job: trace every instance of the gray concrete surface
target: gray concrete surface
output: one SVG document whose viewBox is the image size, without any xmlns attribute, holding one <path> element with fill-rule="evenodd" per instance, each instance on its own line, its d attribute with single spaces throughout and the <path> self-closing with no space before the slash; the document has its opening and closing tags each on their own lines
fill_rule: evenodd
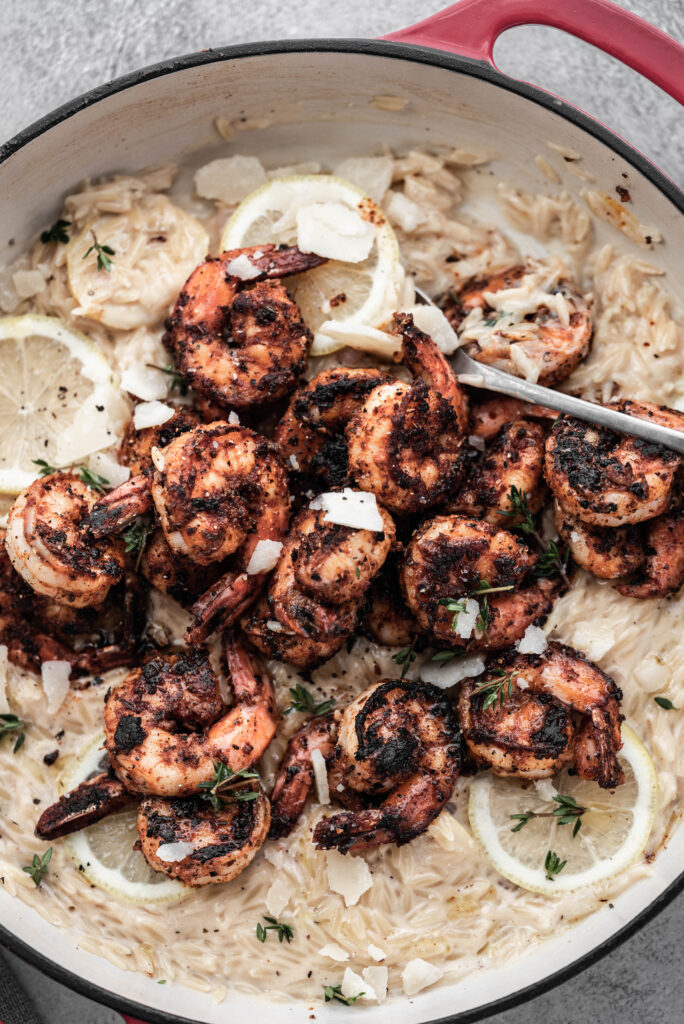
<svg viewBox="0 0 684 1024">
<path fill-rule="evenodd" d="M 160 59 L 212 46 L 268 38 L 376 36 L 414 22 L 440 8 L 439 0 L 352 0 L 336 5 L 327 0 L 302 0 L 295 6 L 271 0 L 255 0 L 250 4 L 229 0 L 4 0 L 0 7 L 0 138 L 7 139 L 20 128 L 69 98 L 113 77 Z M 684 184 L 684 132 L 681 107 L 659 90 L 613 60 L 578 41 L 552 30 L 526 27 L 512 30 L 499 40 L 494 53 L 498 64 L 508 74 L 538 84 L 573 102 L 607 124 L 640 149 L 680 184 Z M 488 1024 L 584 1024 L 591 1019 L 610 1024 L 680 1024 L 684 1019 L 684 975 L 681 950 L 684 937 L 684 896 L 620 948 L 576 978 L 514 1010 L 489 1018 Z M 118 1015 L 81 998 L 13 959 L 19 978 L 48 1024 L 117 1024 Z M 644 17 L 682 41 L 684 37 L 684 0 L 622 0 L 622 6 Z"/>
</svg>

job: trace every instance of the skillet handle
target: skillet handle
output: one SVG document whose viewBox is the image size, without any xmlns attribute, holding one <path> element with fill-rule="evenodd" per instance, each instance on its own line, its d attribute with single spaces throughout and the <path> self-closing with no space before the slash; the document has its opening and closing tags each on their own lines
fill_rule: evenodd
<svg viewBox="0 0 684 1024">
<path fill-rule="evenodd" d="M 684 46 L 651 24 L 607 0 L 462 0 L 442 11 L 412 26 L 387 35 L 384 39 L 438 49 L 487 62 L 494 66 L 493 50 L 497 37 L 507 29 L 523 24 L 542 24 L 565 31 L 601 49 L 634 69 L 684 104 Z"/>
</svg>

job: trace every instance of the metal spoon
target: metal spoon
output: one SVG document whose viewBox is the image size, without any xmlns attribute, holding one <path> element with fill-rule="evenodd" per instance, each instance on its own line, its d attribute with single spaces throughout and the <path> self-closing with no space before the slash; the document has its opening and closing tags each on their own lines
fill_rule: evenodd
<svg viewBox="0 0 684 1024">
<path fill-rule="evenodd" d="M 623 413 L 605 407 L 513 376 L 501 370 L 476 361 L 459 348 L 451 356 L 451 365 L 458 375 L 467 375 L 479 378 L 469 383 L 487 390 L 505 394 L 525 401 L 539 404 L 560 412 L 569 414 L 584 421 L 605 427 L 617 432 L 637 437 L 660 444 L 684 455 L 684 433 Z M 415 293 L 423 303 L 436 306 L 426 293 L 415 286 Z"/>
</svg>

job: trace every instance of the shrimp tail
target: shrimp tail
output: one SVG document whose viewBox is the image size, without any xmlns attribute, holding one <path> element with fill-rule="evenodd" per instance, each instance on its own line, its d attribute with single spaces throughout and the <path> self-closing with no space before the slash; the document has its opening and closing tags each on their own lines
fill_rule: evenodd
<svg viewBox="0 0 684 1024">
<path fill-rule="evenodd" d="M 333 714 L 311 718 L 291 737 L 280 765 L 271 798 L 271 822 L 269 838 L 274 840 L 289 836 L 301 814 L 314 781 L 314 775 L 311 754 L 317 749 L 328 762 L 334 751 L 333 733 L 335 726 Z"/>
<path fill-rule="evenodd" d="M 467 399 L 451 367 L 443 354 L 432 339 L 415 325 L 412 314 L 395 313 L 393 317 L 394 333 L 401 335 L 402 341 L 403 360 L 414 376 L 440 392 L 452 405 L 457 415 L 461 429 L 466 430 L 468 416 Z"/>
<path fill-rule="evenodd" d="M 186 637 L 187 644 L 194 645 L 203 642 L 214 629 L 216 622 L 222 629 L 231 626 L 238 618 L 258 597 L 262 583 L 265 578 L 264 574 L 250 575 L 243 573 L 237 575 L 233 572 L 227 572 L 217 582 L 200 596 L 190 609 L 196 620 L 187 630 Z"/>
<path fill-rule="evenodd" d="M 249 255 L 250 262 L 260 269 L 265 278 L 279 278 L 300 273 L 322 265 L 328 262 L 327 258 L 311 253 L 305 253 L 295 246 L 284 246 L 279 248 L 271 244 L 261 246 Z M 243 250 L 221 253 L 221 259 L 225 261 L 239 255 Z M 257 255 L 257 250 L 262 255 Z"/>
<path fill-rule="evenodd" d="M 83 782 L 62 797 L 43 812 L 36 825 L 35 835 L 42 840 L 52 840 L 70 834 L 96 822 L 124 806 L 132 798 L 121 781 L 109 771 L 100 774 Z"/>
<path fill-rule="evenodd" d="M 151 510 L 153 504 L 152 499 L 150 479 L 146 474 L 142 474 L 127 481 L 98 501 L 92 509 L 87 524 L 93 537 L 98 538 L 120 531 L 135 519 Z"/>
</svg>

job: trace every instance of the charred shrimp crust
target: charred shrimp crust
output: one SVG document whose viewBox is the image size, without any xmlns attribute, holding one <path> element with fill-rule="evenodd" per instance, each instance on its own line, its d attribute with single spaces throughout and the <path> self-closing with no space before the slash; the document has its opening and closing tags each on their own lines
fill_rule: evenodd
<svg viewBox="0 0 684 1024">
<path fill-rule="evenodd" d="M 206 399 L 221 406 L 241 408 L 273 400 L 291 391 L 304 368 L 311 336 L 297 307 L 278 278 L 307 270 L 326 262 L 323 258 L 291 248 L 276 249 L 272 244 L 248 249 L 229 251 L 208 259 L 193 271 L 182 290 L 166 326 L 163 343 L 173 356 L 179 370 L 191 386 Z M 230 264 L 242 256 L 255 271 L 254 276 L 246 281 L 230 274 Z"/>
<path fill-rule="evenodd" d="M 459 696 L 459 718 L 470 755 L 479 763 L 502 775 L 517 774 L 533 778 L 547 777 L 569 763 L 581 777 L 595 779 L 602 788 L 612 789 L 624 782 L 624 774 L 616 757 L 622 743 L 620 733 L 622 692 L 615 682 L 582 652 L 553 640 L 541 655 L 521 655 L 513 647 L 489 658 L 483 676 L 463 683 Z M 485 709 L 489 684 L 502 686 L 501 694 Z M 575 714 L 583 719 L 579 730 L 574 721 Z"/>
<path fill-rule="evenodd" d="M 457 720 L 445 695 L 431 684 L 386 679 L 367 689 L 345 709 L 339 721 L 337 743 L 329 768 L 332 791 L 353 809 L 320 820 L 314 829 L 314 843 L 318 849 L 338 849 L 342 854 L 388 843 L 403 845 L 422 833 L 437 816 L 451 795 L 463 760 L 462 740 Z"/>
<path fill-rule="evenodd" d="M 684 583 L 684 510 L 679 509 L 675 512 L 662 515 L 644 524 L 643 561 L 632 580 L 626 580 L 613 585 L 622 596 L 640 599 L 665 598 L 678 592 Z"/>
<path fill-rule="evenodd" d="M 681 464 L 681 457 L 672 450 L 653 442 L 617 434 L 605 428 L 589 424 L 563 415 L 555 423 L 546 444 L 545 471 L 547 482 L 564 511 L 588 523 L 598 526 L 628 525 L 653 518 L 666 510 L 670 503 L 676 474 Z M 684 416 L 674 411 L 644 403 L 621 401 L 610 406 L 643 418 L 652 418 L 676 429 L 682 429 Z"/>
<path fill-rule="evenodd" d="M 142 852 L 153 868 L 194 887 L 227 882 L 238 876 L 250 863 L 267 838 L 270 821 L 270 803 L 260 790 L 255 800 L 226 802 L 216 811 L 207 802 L 196 798 L 166 799 L 146 797 L 140 802 L 137 821 L 138 833 Z M 159 856 L 159 848 L 165 844 L 188 843 L 195 848 L 179 861 L 166 861 Z"/>
<path fill-rule="evenodd" d="M 354 412 L 377 386 L 391 379 L 383 372 L 370 368 L 355 368 L 335 367 L 321 372 L 292 396 L 287 410 L 276 429 L 275 440 L 292 467 L 303 473 L 323 477 L 330 486 L 342 486 L 349 481 L 349 460 L 344 428 Z"/>
<path fill-rule="evenodd" d="M 545 432 L 540 424 L 520 419 L 503 426 L 485 452 L 469 464 L 464 482 L 455 495 L 447 503 L 447 511 L 481 516 L 493 525 L 511 526 L 520 519 L 511 515 L 510 493 L 513 487 L 525 494 L 530 512 L 535 515 L 542 506 L 546 492 L 543 473 Z"/>
<path fill-rule="evenodd" d="M 151 451 L 152 447 L 164 448 L 179 436 L 199 426 L 201 421 L 199 415 L 190 407 L 181 407 L 176 410 L 171 418 L 159 426 L 136 429 L 133 420 L 128 421 L 118 448 L 118 459 L 120 463 L 130 468 L 132 477 L 152 471 L 153 465 Z"/>
<path fill-rule="evenodd" d="M 554 521 L 560 537 L 568 544 L 574 562 L 581 568 L 591 573 L 597 578 L 612 580 L 631 576 L 641 570 L 646 556 L 644 525 L 609 527 L 592 526 L 564 512 L 558 502 L 554 502 Z"/>
</svg>

